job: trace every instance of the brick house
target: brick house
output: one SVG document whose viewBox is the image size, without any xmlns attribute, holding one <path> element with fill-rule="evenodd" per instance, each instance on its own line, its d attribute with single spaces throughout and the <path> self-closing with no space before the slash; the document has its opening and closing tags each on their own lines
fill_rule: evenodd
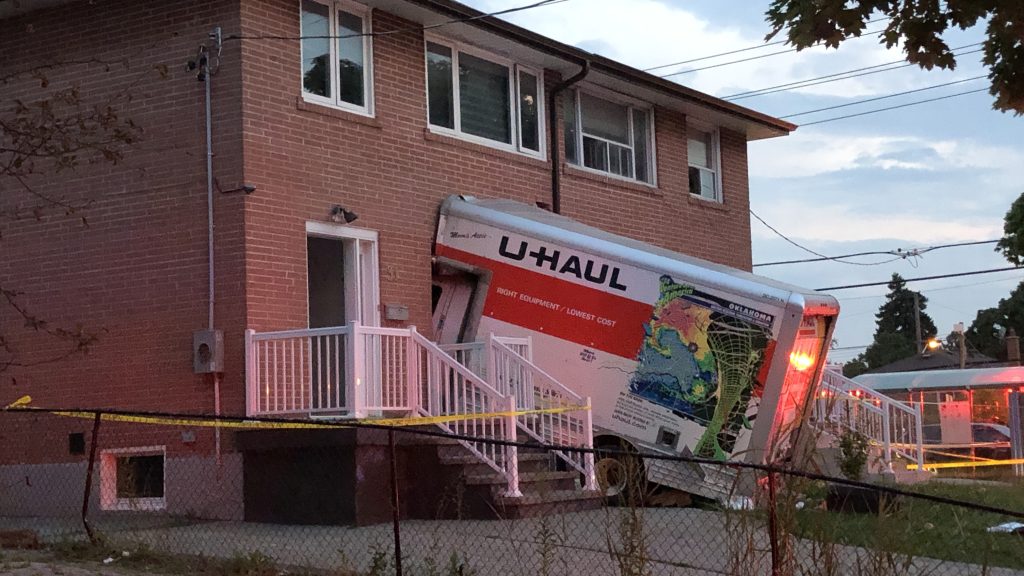
<svg viewBox="0 0 1024 576">
<path fill-rule="evenodd" d="M 89 223 L 59 214 L 2 221 L 0 285 L 24 292 L 21 302 L 53 324 L 102 331 L 88 354 L 46 363 L 59 349 L 43 335 L 16 328 L 8 332 L 22 364 L 4 372 L 0 402 L 29 394 L 37 406 L 107 408 L 244 415 L 247 410 L 244 333 L 338 325 L 352 320 L 394 329 L 416 325 L 429 339 L 432 325 L 432 246 L 439 204 L 450 195 L 503 198 L 555 208 L 568 217 L 625 236 L 748 271 L 751 264 L 746 142 L 788 134 L 795 126 L 544 37 L 448 0 L 212 0 L 61 2 L 25 0 L 0 5 L 0 50 L 4 77 L 20 71 L 0 86 L 4 108 L 17 99 L 33 101 L 56 89 L 78 86 L 86 103 L 110 102 L 145 131 L 118 165 L 101 162 L 32 178 L 31 187 L 41 195 L 82 206 Z M 166 510 L 196 509 L 184 486 L 173 486 L 172 459 L 201 468 L 218 444 L 226 467 L 243 467 L 233 436 L 199 428 L 186 443 L 180 430 L 155 429 L 105 453 L 111 475 L 121 454 L 167 458 Z M 28 425 L 4 430 L 0 459 L 25 463 L 72 462 L 82 466 L 85 458 L 36 435 Z M 193 371 L 193 334 L 208 327 L 223 332 L 223 362 L 218 376 Z M 321 263 L 333 257 L 347 262 L 345 305 L 316 303 L 339 278 Z M 241 516 L 238 486 L 225 488 L 211 516 Z M 0 207 L 8 213 L 32 206 L 32 199 L 5 181 Z M 81 434 L 89 425 L 69 420 L 54 434 Z M 206 145 L 205 88 L 210 88 L 211 148 Z M 0 309 L 4 330 L 14 322 L 12 309 Z M 207 152 L 212 160 L 213 194 L 208 196 Z M 222 32 L 222 45 L 208 35 L 217 26 Z M 188 60 L 198 61 L 199 70 L 185 70 Z"/>
</svg>

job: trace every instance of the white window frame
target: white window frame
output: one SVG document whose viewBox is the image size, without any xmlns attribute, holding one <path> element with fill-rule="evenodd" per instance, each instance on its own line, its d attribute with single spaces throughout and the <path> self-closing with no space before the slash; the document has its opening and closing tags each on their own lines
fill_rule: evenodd
<svg viewBox="0 0 1024 576">
<path fill-rule="evenodd" d="M 654 108 L 650 104 L 593 86 L 573 90 L 572 94 L 575 111 L 576 150 L 578 163 L 568 161 L 569 165 L 576 169 L 606 177 L 656 188 L 658 184 L 658 179 L 655 128 L 656 124 Z M 629 148 L 633 153 L 633 178 L 589 167 L 584 164 L 583 139 L 581 99 L 581 93 L 627 107 L 628 113 L 630 145 L 626 146 L 619 142 L 611 141 L 598 136 L 588 135 L 588 137 L 618 146 Z M 650 163 L 649 168 L 651 176 L 650 182 L 640 180 L 635 177 L 637 160 L 634 144 L 634 121 L 633 110 L 641 110 L 647 112 L 649 159 Z"/>
<path fill-rule="evenodd" d="M 378 232 L 374 230 L 353 227 L 348 225 L 313 221 L 306 221 L 306 236 L 326 238 L 343 241 L 345 277 L 355 279 L 354 284 L 359 289 L 353 290 L 346 290 L 345 297 L 346 322 L 357 321 L 366 326 L 380 326 L 380 288 Z M 309 318 L 308 302 L 307 304 L 307 327 Z"/>
<path fill-rule="evenodd" d="M 364 106 L 359 106 L 340 99 L 340 72 L 338 62 L 338 38 L 329 39 L 330 82 L 334 96 L 329 98 L 307 92 L 302 81 L 302 63 L 306 61 L 302 53 L 302 41 L 299 42 L 300 49 L 299 86 L 304 101 L 337 108 L 369 117 L 374 117 L 374 82 L 371 9 L 367 6 L 348 0 L 307 0 L 327 7 L 329 12 L 329 21 L 328 28 L 330 37 L 338 36 L 337 10 L 343 10 L 362 18 L 364 34 L 362 38 L 364 69 Z M 302 35 L 302 0 L 298 0 L 299 6 L 299 30 Z"/>
<path fill-rule="evenodd" d="M 158 511 L 167 509 L 167 472 L 168 464 L 165 446 L 148 446 L 101 450 L 100 456 L 100 501 L 101 509 L 115 511 Z M 123 498 L 117 496 L 117 459 L 122 457 L 143 456 L 153 456 L 158 455 L 162 457 L 164 462 L 163 471 L 164 475 L 163 482 L 164 495 L 161 497 Z"/>
<path fill-rule="evenodd" d="M 423 46 L 426 101 L 427 125 L 431 132 L 453 137 L 497 149 L 541 159 L 546 159 L 545 133 L 545 101 L 543 76 L 539 70 L 493 54 L 469 45 L 432 35 L 426 33 Z M 511 133 L 510 144 L 462 132 L 461 127 L 460 84 L 458 75 L 459 65 L 459 56 L 462 52 L 498 65 L 505 66 L 509 71 L 509 86 Z M 450 49 L 452 53 L 453 113 L 454 129 L 430 124 L 430 116 L 428 43 L 440 45 Z M 523 72 L 531 74 L 537 79 L 538 107 L 538 151 L 523 147 L 521 141 L 521 108 L 519 100 L 520 76 Z"/>
<path fill-rule="evenodd" d="M 722 171 L 721 152 L 720 133 L 718 128 L 688 118 L 686 125 L 687 181 L 687 193 L 692 197 L 711 202 L 724 203 L 724 192 L 722 182 Z M 710 134 L 712 150 L 711 156 L 715 167 L 711 170 L 691 164 L 689 156 L 689 143 L 691 130 Z M 701 194 L 695 194 L 689 190 L 689 171 L 690 167 L 699 169 L 703 172 L 708 171 L 713 172 L 715 184 L 715 198 L 710 198 Z"/>
</svg>

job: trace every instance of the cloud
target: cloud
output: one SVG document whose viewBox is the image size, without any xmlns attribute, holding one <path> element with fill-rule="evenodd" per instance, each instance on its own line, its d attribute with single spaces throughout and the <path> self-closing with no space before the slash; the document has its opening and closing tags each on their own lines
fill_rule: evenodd
<svg viewBox="0 0 1024 576">
<path fill-rule="evenodd" d="M 1017 170 L 1024 162 L 1024 150 L 990 145 L 972 140 L 938 140 L 915 136 L 865 135 L 842 135 L 821 131 L 799 131 L 788 137 L 753 144 L 749 167 L 751 178 L 804 178 L 842 171 L 862 169 L 936 171 L 947 171 L 957 169 L 973 169 L 999 171 Z"/>
<path fill-rule="evenodd" d="M 967 241 L 1000 237 L 1002 222 L 985 216 L 968 217 L 959 215 L 941 217 L 887 210 L 887 206 L 879 205 L 875 213 L 870 215 L 837 202 L 812 204 L 788 199 L 773 199 L 770 203 L 754 208 L 765 220 L 784 233 L 798 241 L 851 242 L 877 238 L 902 239 L 909 245 L 918 246 L 934 243 Z M 751 225 L 755 242 L 777 236 L 756 221 Z"/>
<path fill-rule="evenodd" d="M 581 11 L 579 3 L 565 2 L 513 14 L 507 19 L 539 33 L 642 69 L 762 44 L 769 29 L 766 22 L 744 27 L 711 21 L 695 12 L 691 6 L 675 6 L 655 0 L 630 0 L 626 10 L 620 0 L 586 0 L 586 9 Z M 839 71 L 901 60 L 902 54 L 898 48 L 886 49 L 872 36 L 848 41 L 840 50 L 818 47 L 672 77 L 676 81 L 711 94 L 724 95 L 792 82 Z M 916 87 L 935 78 L 934 74 L 923 82 L 919 76 L 879 74 L 801 89 L 802 94 L 856 98 Z M 778 45 L 767 48 L 655 71 L 661 75 L 693 67 L 703 67 L 775 52 L 786 51 L 788 47 Z M 483 10 L 490 11 L 509 7 L 508 1 L 478 0 L 470 3 Z M 763 12 L 764 6 L 750 5 L 750 10 Z"/>
</svg>

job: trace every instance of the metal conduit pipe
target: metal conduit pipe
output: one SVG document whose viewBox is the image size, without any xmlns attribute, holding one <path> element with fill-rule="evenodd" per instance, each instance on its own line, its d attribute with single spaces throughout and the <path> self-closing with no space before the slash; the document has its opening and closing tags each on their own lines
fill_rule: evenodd
<svg viewBox="0 0 1024 576">
<path fill-rule="evenodd" d="M 590 73 L 590 60 L 584 60 L 581 64 L 581 70 L 575 75 L 556 84 L 550 91 L 548 97 L 549 131 L 550 137 L 551 177 L 551 188 L 552 210 L 555 214 L 561 214 L 561 175 L 557 101 L 560 94 L 584 79 Z"/>
</svg>

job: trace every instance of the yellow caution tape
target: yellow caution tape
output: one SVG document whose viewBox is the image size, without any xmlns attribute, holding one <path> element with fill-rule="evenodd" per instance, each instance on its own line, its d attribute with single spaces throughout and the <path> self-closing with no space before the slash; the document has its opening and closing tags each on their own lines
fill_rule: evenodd
<svg viewBox="0 0 1024 576">
<path fill-rule="evenodd" d="M 1024 464 L 1024 459 L 1008 459 L 1006 460 L 992 460 L 980 461 L 958 462 L 951 462 L 924 464 L 920 469 L 927 470 L 931 470 L 972 467 L 985 467 L 996 466 L 1017 465 Z M 915 464 L 907 464 L 907 470 L 916 470 L 920 468 Z"/>
<path fill-rule="evenodd" d="M 105 413 L 101 411 L 48 411 L 53 414 L 65 417 L 93 419 L 98 412 L 102 421 L 179 426 L 250 429 L 328 429 L 365 425 L 401 427 L 436 424 L 460 421 L 481 420 L 544 414 L 557 414 L 578 411 L 587 411 L 588 407 L 584 405 L 542 409 L 419 417 L 346 420 L 339 423 L 321 423 L 306 421 L 287 422 L 252 420 L 223 420 L 211 417 L 192 417 Z M 32 400 L 26 395 L 4 409 L 25 409 Z"/>
<path fill-rule="evenodd" d="M 7 405 L 4 409 L 5 410 L 24 407 L 31 403 L 32 399 L 31 396 L 25 395 L 11 403 Z"/>
</svg>

